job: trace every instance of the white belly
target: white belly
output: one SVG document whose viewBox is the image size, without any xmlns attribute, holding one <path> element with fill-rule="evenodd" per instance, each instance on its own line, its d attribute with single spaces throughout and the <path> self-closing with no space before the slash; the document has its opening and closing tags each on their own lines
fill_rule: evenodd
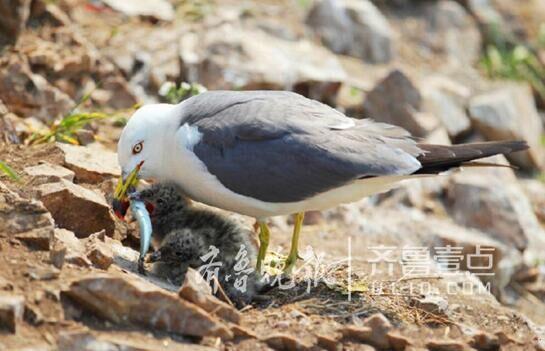
<svg viewBox="0 0 545 351">
<path fill-rule="evenodd" d="M 275 203 L 262 201 L 235 193 L 221 184 L 218 179 L 207 170 L 205 164 L 200 161 L 193 152 L 188 150 L 188 143 L 180 142 L 178 150 L 182 158 L 174 160 L 170 166 L 171 172 L 162 179 L 175 182 L 181 186 L 190 198 L 209 205 L 260 219 L 273 216 L 284 215 L 313 210 L 322 210 L 330 208 L 342 203 L 354 202 L 364 197 L 390 190 L 400 181 L 416 176 L 388 176 L 364 179 L 325 192 L 298 202 Z M 188 139 L 184 136 L 181 140 Z"/>
</svg>

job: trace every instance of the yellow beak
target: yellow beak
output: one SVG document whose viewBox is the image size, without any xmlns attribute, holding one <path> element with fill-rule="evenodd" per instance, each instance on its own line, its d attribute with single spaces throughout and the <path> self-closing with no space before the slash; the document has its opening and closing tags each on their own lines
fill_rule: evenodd
<svg viewBox="0 0 545 351">
<path fill-rule="evenodd" d="M 127 198 L 128 190 L 137 186 L 139 181 L 138 174 L 144 162 L 144 160 L 137 165 L 125 179 L 123 179 L 123 176 L 120 176 L 118 183 L 115 190 L 112 205 L 113 209 L 115 213 L 120 219 L 124 218 L 128 208 L 129 202 Z"/>
</svg>

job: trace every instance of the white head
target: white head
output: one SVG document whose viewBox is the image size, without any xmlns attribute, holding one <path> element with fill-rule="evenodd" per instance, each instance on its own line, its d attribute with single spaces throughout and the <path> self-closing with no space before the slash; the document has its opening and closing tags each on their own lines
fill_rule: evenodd
<svg viewBox="0 0 545 351">
<path fill-rule="evenodd" d="M 167 136 L 169 131 L 173 131 L 172 124 L 177 122 L 171 115 L 176 105 L 164 104 L 152 104 L 143 106 L 136 111 L 130 119 L 124 129 L 119 140 L 117 149 L 118 157 L 118 161 L 121 167 L 124 179 L 138 164 L 143 163 L 139 173 L 139 177 L 144 179 L 153 178 L 161 178 L 160 170 L 162 168 L 164 152 L 163 142 Z"/>
</svg>

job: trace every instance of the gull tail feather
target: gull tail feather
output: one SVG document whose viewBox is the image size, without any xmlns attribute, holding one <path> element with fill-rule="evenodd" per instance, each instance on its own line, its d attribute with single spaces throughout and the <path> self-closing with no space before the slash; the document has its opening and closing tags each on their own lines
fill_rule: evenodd
<svg viewBox="0 0 545 351">
<path fill-rule="evenodd" d="M 500 154 L 506 155 L 515 152 L 523 151 L 528 149 L 528 144 L 524 141 L 497 141 L 493 142 L 472 143 L 447 146 L 449 145 L 418 144 L 418 147 L 425 152 L 418 156 L 418 160 L 423 167 L 414 173 L 417 174 L 435 174 L 447 171 L 451 169 L 464 166 L 475 167 L 497 167 L 506 166 L 497 164 L 485 162 L 473 162 L 476 160 L 483 158 Z"/>
</svg>

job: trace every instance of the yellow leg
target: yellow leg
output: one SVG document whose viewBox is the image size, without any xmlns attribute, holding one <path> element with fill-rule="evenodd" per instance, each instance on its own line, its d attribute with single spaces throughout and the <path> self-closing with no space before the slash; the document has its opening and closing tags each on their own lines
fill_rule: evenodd
<svg viewBox="0 0 545 351">
<path fill-rule="evenodd" d="M 292 272 L 293 268 L 295 267 L 296 261 L 299 257 L 298 252 L 298 246 L 299 236 L 302 226 L 304 218 L 305 212 L 295 214 L 295 219 L 294 230 L 293 232 L 291 246 L 289 254 L 285 261 L 284 272 L 288 274 Z"/>
<path fill-rule="evenodd" d="M 269 238 L 270 234 L 269 229 L 266 223 L 261 223 L 260 221 L 259 226 L 260 230 L 259 237 L 260 245 L 258 253 L 256 268 L 257 273 L 261 273 L 262 271 L 262 263 L 265 258 L 267 251 L 267 250 L 269 243 Z"/>
</svg>

